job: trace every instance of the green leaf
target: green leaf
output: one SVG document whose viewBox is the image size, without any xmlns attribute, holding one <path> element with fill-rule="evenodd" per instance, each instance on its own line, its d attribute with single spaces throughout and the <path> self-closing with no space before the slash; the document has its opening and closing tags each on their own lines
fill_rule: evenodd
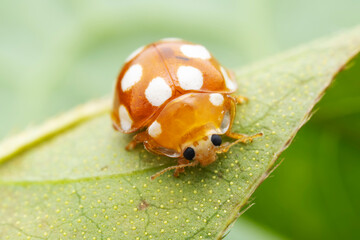
<svg viewBox="0 0 360 240">
<path fill-rule="evenodd" d="M 233 128 L 235 132 L 250 133 L 264 132 L 264 137 L 255 140 L 252 144 L 235 146 L 226 154 L 220 155 L 217 162 L 208 167 L 187 169 L 186 173 L 177 178 L 172 177 L 171 172 L 153 181 L 148 180 L 150 176 L 165 167 L 176 164 L 173 159 L 156 156 L 145 151 L 141 146 L 130 152 L 125 151 L 124 147 L 131 136 L 119 134 L 112 129 L 108 112 L 110 104 L 107 100 L 90 103 L 51 121 L 38 128 L 31 129 L 24 133 L 7 140 L 0 145 L 0 239 L 81 239 L 217 239 L 222 237 L 260 183 L 269 175 L 279 155 L 289 144 L 298 130 L 308 119 L 314 104 L 318 101 L 337 73 L 360 51 L 360 27 L 327 40 L 321 40 L 258 64 L 236 71 L 239 82 L 239 93 L 249 97 L 249 103 L 239 107 Z"/>
<path fill-rule="evenodd" d="M 299 132 L 290 147 L 281 155 L 281 159 L 285 159 L 285 164 L 277 169 L 274 176 L 257 189 L 254 195 L 256 206 L 244 214 L 241 219 L 248 217 L 258 224 L 263 225 L 291 239 L 360 239 L 358 215 L 360 217 L 360 210 L 357 206 L 360 201 L 360 163 L 359 159 L 360 153 L 360 107 L 358 98 L 360 86 L 359 78 L 360 74 L 360 53 L 348 65 L 346 69 L 336 76 L 335 80 L 322 99 L 315 107 L 316 113 L 306 125 Z"/>
</svg>

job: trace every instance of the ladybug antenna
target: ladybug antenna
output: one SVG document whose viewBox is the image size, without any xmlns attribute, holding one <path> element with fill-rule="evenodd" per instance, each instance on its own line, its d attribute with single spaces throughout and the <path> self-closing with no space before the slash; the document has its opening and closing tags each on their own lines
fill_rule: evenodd
<svg viewBox="0 0 360 240">
<path fill-rule="evenodd" d="M 168 167 L 162 170 L 151 176 L 151 180 L 153 180 L 158 177 L 165 173 L 166 172 L 173 169 L 177 169 L 187 167 L 192 167 L 198 165 L 199 162 L 198 161 L 194 161 L 186 164 L 182 164 L 174 166 Z"/>
</svg>

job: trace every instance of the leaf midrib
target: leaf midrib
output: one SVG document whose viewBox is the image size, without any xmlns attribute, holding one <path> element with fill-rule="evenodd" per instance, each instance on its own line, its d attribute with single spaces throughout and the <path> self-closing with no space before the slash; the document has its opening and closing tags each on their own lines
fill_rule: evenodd
<svg viewBox="0 0 360 240">
<path fill-rule="evenodd" d="M 80 178 L 68 179 L 45 180 L 38 180 L 30 181 L 32 180 L 18 181 L 1 181 L 0 179 L 0 185 L 19 185 L 17 186 L 38 185 L 59 184 L 76 183 L 80 182 L 84 182 L 98 180 L 117 178 L 120 178 L 128 176 L 138 175 L 143 173 L 150 172 L 156 170 L 160 170 L 169 166 L 173 166 L 170 164 L 166 164 L 168 165 L 165 165 L 138 170 L 130 172 L 114 174 L 103 175 Z M 149 177 L 149 181 L 151 181 L 150 179 Z"/>
</svg>

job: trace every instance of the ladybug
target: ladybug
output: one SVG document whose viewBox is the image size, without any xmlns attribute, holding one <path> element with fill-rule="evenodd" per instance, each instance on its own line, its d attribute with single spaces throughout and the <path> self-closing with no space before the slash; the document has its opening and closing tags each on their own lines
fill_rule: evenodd
<svg viewBox="0 0 360 240">
<path fill-rule="evenodd" d="M 127 150 L 131 150 L 139 143 L 143 143 L 145 148 L 153 153 L 179 159 L 177 165 L 164 169 L 150 178 L 154 179 L 169 170 L 175 169 L 174 176 L 178 176 L 186 167 L 199 165 L 206 166 L 217 160 L 217 153 L 223 153 L 228 151 L 230 147 L 240 142 L 250 142 L 256 137 L 262 136 L 262 132 L 251 136 L 232 132 L 231 127 L 236 113 L 236 105 L 248 101 L 244 96 L 231 95 L 237 90 L 237 85 L 232 74 L 218 62 L 204 46 L 178 39 L 164 39 L 157 42 L 141 47 L 133 52 L 127 59 L 117 79 L 114 96 L 111 116 L 114 128 L 123 133 L 137 133 L 126 147 Z M 221 134 L 237 140 L 231 143 L 222 143 Z"/>
</svg>

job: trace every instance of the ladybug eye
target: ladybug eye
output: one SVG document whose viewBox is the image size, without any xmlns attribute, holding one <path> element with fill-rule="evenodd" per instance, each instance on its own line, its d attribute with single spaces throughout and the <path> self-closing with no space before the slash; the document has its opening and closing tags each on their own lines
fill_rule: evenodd
<svg viewBox="0 0 360 240">
<path fill-rule="evenodd" d="M 218 146 L 220 146 L 222 142 L 222 139 L 220 135 L 217 135 L 215 134 L 211 136 L 211 143 L 212 141 L 213 145 Z"/>
<path fill-rule="evenodd" d="M 184 157 L 188 160 L 192 160 L 195 156 L 195 152 L 193 148 L 189 147 L 187 148 L 186 148 L 183 154 Z"/>
</svg>

